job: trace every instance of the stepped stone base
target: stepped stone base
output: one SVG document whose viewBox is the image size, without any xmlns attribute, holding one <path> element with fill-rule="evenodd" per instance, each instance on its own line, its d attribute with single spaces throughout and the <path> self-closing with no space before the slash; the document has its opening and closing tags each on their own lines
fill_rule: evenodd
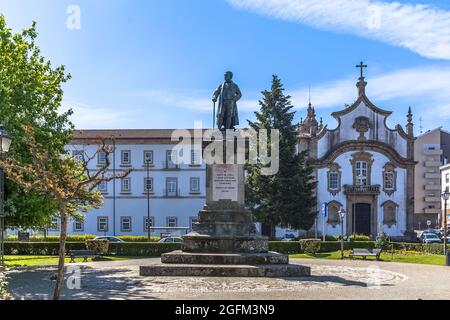
<svg viewBox="0 0 450 320">
<path fill-rule="evenodd" d="M 183 252 L 202 253 L 268 253 L 268 242 L 266 237 L 256 235 L 238 236 L 225 236 L 221 235 L 217 236 L 205 235 L 201 235 L 197 233 L 193 233 L 183 236 L 184 241 L 183 248 Z"/>
<path fill-rule="evenodd" d="M 286 255 L 273 252 L 261 253 L 235 253 L 231 254 L 213 253 L 193 253 L 178 251 L 163 254 L 161 258 L 161 262 L 167 264 L 185 264 L 208 265 L 258 265 L 279 264 L 277 265 L 289 264 L 289 257 Z"/>
<path fill-rule="evenodd" d="M 296 277 L 308 277 L 312 274 L 310 268 L 304 266 L 289 264 L 258 265 L 254 266 L 246 265 L 186 265 L 161 264 L 157 265 L 140 266 L 140 276 L 156 276 L 179 277 L 189 276 L 200 277 L 269 277 L 273 278 Z"/>
</svg>

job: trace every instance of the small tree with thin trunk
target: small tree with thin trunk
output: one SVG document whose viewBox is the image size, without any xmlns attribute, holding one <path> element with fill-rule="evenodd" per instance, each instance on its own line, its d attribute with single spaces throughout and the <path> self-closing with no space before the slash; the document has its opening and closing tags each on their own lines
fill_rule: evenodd
<svg viewBox="0 0 450 320">
<path fill-rule="evenodd" d="M 32 156 L 32 162 L 23 164 L 20 160 L 11 157 L 5 160 L 0 160 L 0 164 L 9 178 L 16 182 L 25 192 L 36 192 L 50 198 L 56 203 L 60 222 L 60 237 L 59 260 L 57 277 L 53 295 L 54 300 L 59 300 L 64 274 L 64 269 L 66 250 L 67 225 L 70 218 L 80 219 L 80 212 L 85 212 L 93 208 L 100 208 L 103 204 L 103 198 L 97 188 L 100 183 L 126 177 L 131 171 L 127 171 L 118 175 L 111 175 L 108 170 L 110 165 L 109 155 L 115 150 L 107 144 L 107 138 L 99 138 L 98 149 L 97 153 L 104 152 L 106 156 L 106 161 L 104 165 L 94 170 L 89 169 L 89 163 L 96 155 L 81 161 L 67 155 L 61 155 L 55 156 L 45 151 L 35 137 L 35 130 L 30 126 L 22 126 L 27 138 L 27 145 Z"/>
</svg>

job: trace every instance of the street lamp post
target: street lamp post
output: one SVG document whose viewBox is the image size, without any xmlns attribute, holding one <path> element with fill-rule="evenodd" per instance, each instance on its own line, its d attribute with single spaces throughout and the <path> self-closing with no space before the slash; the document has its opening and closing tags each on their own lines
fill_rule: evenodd
<svg viewBox="0 0 450 320">
<path fill-rule="evenodd" d="M 146 155 L 145 161 L 146 163 L 147 179 L 145 184 L 147 197 L 147 222 L 146 227 L 147 225 L 147 230 L 148 242 L 152 241 L 151 240 L 151 228 L 150 223 L 151 219 L 150 214 L 150 191 L 151 191 L 149 187 L 150 177 L 150 165 L 151 163 L 150 159 L 150 155 Z"/>
<path fill-rule="evenodd" d="M 344 220 L 346 212 L 344 208 L 341 208 L 339 211 L 340 220 L 341 224 L 341 258 L 343 261 L 344 257 Z"/>
<path fill-rule="evenodd" d="M 443 239 L 444 245 L 444 254 L 446 258 L 446 265 L 450 267 L 450 256 L 448 251 L 447 250 L 447 237 L 448 229 L 447 220 L 448 222 L 447 215 L 448 217 L 447 208 L 447 203 L 450 197 L 450 192 L 448 186 L 445 191 L 442 193 L 442 197 L 444 201 L 444 220 L 443 218 L 444 224 L 444 235 Z"/>
<path fill-rule="evenodd" d="M 3 168 L 0 168 L 0 266 L 3 267 L 4 265 L 4 246 L 5 226 L 5 222 L 4 217 L 5 219 L 4 204 L 4 175 Z M 12 140 L 10 134 L 2 127 L 0 127 L 0 157 L 3 159 L 9 151 L 10 146 Z"/>
</svg>

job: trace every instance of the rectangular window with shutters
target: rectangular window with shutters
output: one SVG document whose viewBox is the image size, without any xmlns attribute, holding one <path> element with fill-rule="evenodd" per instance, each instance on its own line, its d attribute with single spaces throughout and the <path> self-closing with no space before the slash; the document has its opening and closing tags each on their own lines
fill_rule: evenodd
<svg viewBox="0 0 450 320">
<path fill-rule="evenodd" d="M 176 178 L 167 178 L 166 181 L 166 196 L 169 197 L 176 197 L 178 194 L 178 179 Z"/>
<path fill-rule="evenodd" d="M 106 181 L 102 181 L 102 183 L 101 181 L 97 188 L 101 193 L 107 193 L 108 191 L 108 183 Z"/>
<path fill-rule="evenodd" d="M 121 192 L 124 193 L 130 193 L 131 191 L 131 178 L 123 178 L 121 181 Z"/>
<path fill-rule="evenodd" d="M 384 173 L 384 189 L 387 190 L 393 190 L 395 186 L 394 185 L 395 176 L 394 172 L 390 171 L 388 171 Z"/>
<path fill-rule="evenodd" d="M 109 227 L 108 224 L 108 217 L 98 217 L 97 220 L 97 228 L 98 232 L 108 232 Z"/>
<path fill-rule="evenodd" d="M 151 216 L 149 221 L 148 217 L 144 217 L 144 232 L 148 232 L 148 228 L 154 227 L 154 220 L 155 218 Z"/>
<path fill-rule="evenodd" d="M 368 167 L 367 162 L 363 161 L 357 161 L 356 164 L 356 184 L 359 186 L 366 186 L 368 181 Z"/>
<path fill-rule="evenodd" d="M 168 228 L 173 228 L 178 226 L 178 221 L 177 217 L 167 217 L 166 223 Z"/>
<path fill-rule="evenodd" d="M 84 223 L 83 221 L 75 220 L 73 227 L 74 232 L 83 232 L 84 230 Z"/>
<path fill-rule="evenodd" d="M 107 160 L 107 156 L 105 152 L 101 151 L 99 151 L 97 155 L 97 161 L 99 165 L 105 165 L 107 161 L 105 160 Z"/>
<path fill-rule="evenodd" d="M 121 164 L 125 166 L 131 165 L 131 151 L 127 150 L 125 150 L 121 152 Z"/>
<path fill-rule="evenodd" d="M 339 188 L 339 173 L 334 171 L 333 171 L 329 173 L 329 189 L 332 190 L 338 190 Z"/>
<path fill-rule="evenodd" d="M 199 193 L 200 191 L 200 178 L 198 177 L 193 177 L 191 178 L 190 179 L 190 193 Z"/>
<path fill-rule="evenodd" d="M 147 166 L 152 166 L 154 164 L 153 155 L 153 151 L 151 150 L 148 150 L 144 151 L 144 166 L 149 165 Z"/>
<path fill-rule="evenodd" d="M 124 232 L 131 232 L 132 230 L 132 218 L 130 217 L 121 217 L 121 231 Z"/>
<path fill-rule="evenodd" d="M 146 176 L 144 179 L 144 193 L 153 193 L 153 178 L 151 177 L 147 178 Z"/>
</svg>

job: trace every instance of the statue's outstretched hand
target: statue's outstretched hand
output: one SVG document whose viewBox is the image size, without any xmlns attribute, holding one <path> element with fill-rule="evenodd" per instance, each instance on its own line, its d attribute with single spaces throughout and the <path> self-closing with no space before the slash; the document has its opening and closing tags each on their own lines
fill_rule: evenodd
<svg viewBox="0 0 450 320">
<path fill-rule="evenodd" d="M 212 100 L 215 104 L 217 102 L 217 98 L 213 98 Z"/>
</svg>

